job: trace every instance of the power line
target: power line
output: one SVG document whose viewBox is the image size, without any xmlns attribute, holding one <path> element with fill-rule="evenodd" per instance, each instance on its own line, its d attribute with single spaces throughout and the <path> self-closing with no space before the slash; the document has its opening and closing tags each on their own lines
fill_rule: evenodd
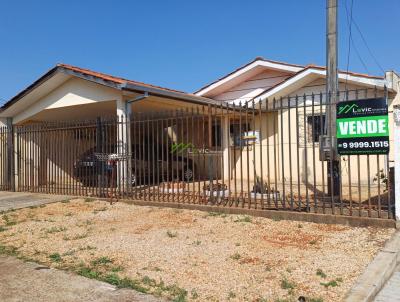
<svg viewBox="0 0 400 302">
<path fill-rule="evenodd" d="M 385 73 L 384 69 L 382 67 L 379 63 L 377 59 L 372 52 L 361 30 L 358 25 L 353 18 L 352 22 L 355 26 L 361 37 L 369 53 L 378 67 L 380 68 L 383 73 Z"/>
<path fill-rule="evenodd" d="M 348 46 L 347 61 L 346 72 L 348 75 L 349 69 L 350 58 L 351 50 L 352 32 L 352 27 L 353 9 L 353 5 L 354 1 L 352 0 L 351 0 L 350 15 L 349 29 L 349 33 Z M 347 89 L 347 86 L 348 78 L 346 75 L 345 89 Z M 346 12 L 347 10 L 347 3 L 346 5 Z"/>
<path fill-rule="evenodd" d="M 362 64 L 367 73 L 368 74 L 369 74 L 369 70 L 361 56 L 355 43 L 352 34 L 350 37 L 351 43 L 354 49 L 359 60 Z M 351 24 L 349 16 L 349 12 L 347 7 L 347 3 L 345 1 L 345 6 L 347 19 L 347 23 L 349 28 L 350 28 L 350 24 Z M 352 21 L 354 22 L 354 20 L 352 17 Z"/>
</svg>

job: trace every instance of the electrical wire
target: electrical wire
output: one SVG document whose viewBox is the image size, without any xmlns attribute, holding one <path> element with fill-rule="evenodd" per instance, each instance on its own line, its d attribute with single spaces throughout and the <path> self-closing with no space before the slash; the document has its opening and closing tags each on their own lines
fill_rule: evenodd
<svg viewBox="0 0 400 302">
<path fill-rule="evenodd" d="M 351 0 L 350 15 L 350 21 L 347 23 L 351 23 L 349 25 L 349 31 L 348 46 L 347 61 L 346 72 L 348 75 L 349 70 L 350 57 L 351 53 L 351 49 L 352 33 L 352 26 L 353 10 L 353 6 L 354 0 Z M 346 76 L 345 89 L 346 91 L 347 89 L 348 76 Z M 346 7 L 347 9 L 347 5 L 346 3 Z"/>
<path fill-rule="evenodd" d="M 359 60 L 363 66 L 367 74 L 369 74 L 369 70 L 367 66 L 362 58 L 354 41 L 353 36 L 350 36 L 351 43 L 356 54 Z M 347 23 L 349 28 L 350 28 L 350 23 L 349 12 L 347 7 L 347 3 L 345 1 L 345 6 L 347 19 Z M 351 20 L 354 22 L 354 19 Z"/>
</svg>

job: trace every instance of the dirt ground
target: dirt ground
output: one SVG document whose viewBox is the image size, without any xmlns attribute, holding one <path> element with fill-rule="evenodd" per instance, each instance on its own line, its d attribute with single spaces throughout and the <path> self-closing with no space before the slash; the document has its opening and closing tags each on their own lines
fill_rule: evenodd
<svg viewBox="0 0 400 302">
<path fill-rule="evenodd" d="M 57 268 L 71 270 L 86 277 L 103 280 L 121 287 L 128 287 L 144 292 L 178 301 L 297 301 L 298 296 L 305 296 L 310 301 L 340 301 L 369 262 L 394 231 L 390 229 L 360 228 L 289 221 L 275 221 L 270 219 L 236 215 L 229 215 L 196 211 L 130 205 L 123 203 L 112 204 L 91 199 L 75 199 L 38 207 L 34 207 L 3 213 L 0 220 L 0 253 L 13 254 L 24 259 L 30 259 Z"/>
</svg>

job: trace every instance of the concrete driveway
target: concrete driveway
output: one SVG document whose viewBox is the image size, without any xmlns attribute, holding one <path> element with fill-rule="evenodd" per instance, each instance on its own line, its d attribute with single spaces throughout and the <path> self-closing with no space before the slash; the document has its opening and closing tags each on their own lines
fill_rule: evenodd
<svg viewBox="0 0 400 302">
<path fill-rule="evenodd" d="M 55 202 L 67 199 L 71 197 L 60 195 L 53 195 L 32 193 L 16 192 L 12 192 L 0 191 L 0 211 L 7 211 L 12 209 L 16 209 L 33 206 L 38 206 L 43 204 Z"/>
<path fill-rule="evenodd" d="M 35 302 L 52 301 L 75 302 L 92 301 L 107 302 L 105 301 L 132 302 L 155 302 L 160 300 L 154 297 L 126 289 L 117 289 L 113 286 L 96 280 L 93 280 L 70 273 L 29 262 L 24 262 L 13 257 L 0 256 L 0 301 L 7 302 L 28 301 Z"/>
</svg>

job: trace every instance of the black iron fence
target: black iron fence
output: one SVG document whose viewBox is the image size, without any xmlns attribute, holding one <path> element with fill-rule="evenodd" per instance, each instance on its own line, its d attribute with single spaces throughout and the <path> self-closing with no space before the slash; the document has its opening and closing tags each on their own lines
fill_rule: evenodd
<svg viewBox="0 0 400 302">
<path fill-rule="evenodd" d="M 99 118 L 93 121 L 45 123 L 15 126 L 11 129 L 4 127 L 0 129 L 0 157 L 1 189 L 56 194 L 145 200 L 157 202 L 185 203 L 268 210 L 283 210 L 383 218 L 392 218 L 393 205 L 391 188 L 390 155 L 353 155 L 339 156 L 337 166 L 333 168 L 332 161 L 323 160 L 320 151 L 320 138 L 328 127 L 326 95 L 321 93 L 242 103 L 201 106 L 167 112 L 136 113 L 129 117 Z M 375 89 L 340 92 L 338 96 L 340 101 L 354 99 L 368 99 L 385 95 Z M 338 177 L 330 177 L 336 172 Z"/>
</svg>

